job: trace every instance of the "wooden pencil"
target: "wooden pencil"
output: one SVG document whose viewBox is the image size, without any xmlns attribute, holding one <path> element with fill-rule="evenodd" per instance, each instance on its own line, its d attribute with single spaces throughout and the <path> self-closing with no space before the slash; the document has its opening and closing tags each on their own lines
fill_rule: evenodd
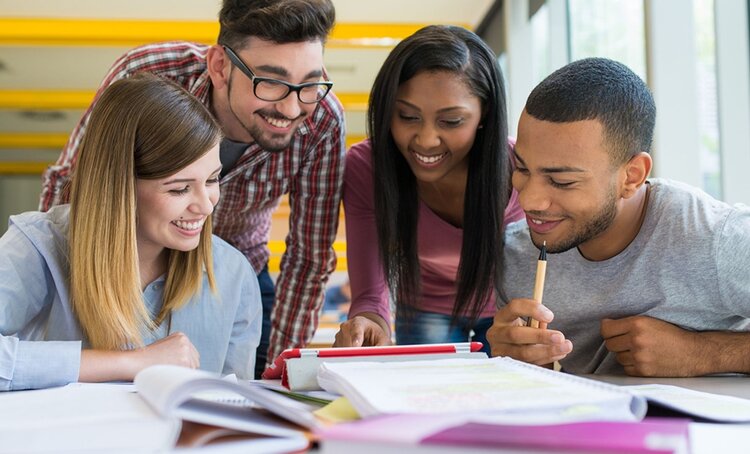
<svg viewBox="0 0 750 454">
<path fill-rule="evenodd" d="M 533 295 L 533 299 L 541 304 L 543 299 L 544 286 L 546 274 L 546 266 L 547 262 L 546 257 L 546 241 L 544 241 L 538 258 L 534 290 Z M 536 328 L 546 329 L 548 323 L 540 322 L 533 318 L 529 318 L 527 325 Z"/>
</svg>

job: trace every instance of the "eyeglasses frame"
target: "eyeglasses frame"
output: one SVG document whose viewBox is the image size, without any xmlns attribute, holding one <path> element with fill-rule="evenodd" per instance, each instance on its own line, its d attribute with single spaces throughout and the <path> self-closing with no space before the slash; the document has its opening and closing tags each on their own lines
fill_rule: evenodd
<svg viewBox="0 0 750 454">
<path fill-rule="evenodd" d="M 229 46 L 224 45 L 222 46 L 230 61 L 246 76 L 250 79 L 253 84 L 253 94 L 259 99 L 269 102 L 279 102 L 289 96 L 292 92 L 296 92 L 298 101 L 304 104 L 316 104 L 325 98 L 333 87 L 333 82 L 328 81 L 312 82 L 308 82 L 300 84 L 293 84 L 279 79 L 257 76 L 254 73 Z M 258 84 L 265 81 L 283 85 L 287 87 L 288 91 L 284 96 L 278 99 L 265 99 L 257 95 L 257 88 Z M 322 86 L 327 87 L 325 94 L 318 100 L 311 102 L 303 101 L 300 96 L 301 90 L 310 86 Z"/>
</svg>

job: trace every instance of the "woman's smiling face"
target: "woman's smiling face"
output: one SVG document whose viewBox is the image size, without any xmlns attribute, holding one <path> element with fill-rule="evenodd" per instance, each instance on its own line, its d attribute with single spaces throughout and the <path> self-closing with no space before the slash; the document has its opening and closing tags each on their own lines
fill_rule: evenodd
<svg viewBox="0 0 750 454">
<path fill-rule="evenodd" d="M 219 199 L 220 192 L 218 182 L 221 165 L 219 157 L 219 145 L 217 144 L 202 157 L 171 176 L 155 180 L 137 179 L 136 183 L 137 205 L 137 236 L 139 255 L 157 256 L 164 248 L 186 251 L 194 249 L 199 245 L 201 232 L 205 221 L 212 212 Z"/>
<path fill-rule="evenodd" d="M 468 86 L 457 74 L 444 71 L 427 71 L 419 73 L 399 86 L 391 124 L 391 134 L 399 150 L 407 161 L 417 180 L 428 183 L 434 183 L 462 172 L 468 167 L 468 155 L 473 145 L 482 115 L 482 106 L 480 98 L 471 93 Z"/>
</svg>

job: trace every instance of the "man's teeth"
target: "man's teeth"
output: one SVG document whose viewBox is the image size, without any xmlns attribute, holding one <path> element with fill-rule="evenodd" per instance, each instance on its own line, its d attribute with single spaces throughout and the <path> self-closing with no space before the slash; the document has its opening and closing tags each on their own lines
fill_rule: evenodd
<svg viewBox="0 0 750 454">
<path fill-rule="evenodd" d="M 531 219 L 531 221 L 535 224 L 536 224 L 540 225 L 544 223 L 544 221 L 539 220 L 535 219 Z"/>
<path fill-rule="evenodd" d="M 433 156 L 427 156 L 421 155 L 417 153 L 413 153 L 419 161 L 430 164 L 433 163 L 437 162 L 442 159 L 445 155 L 445 153 L 439 155 Z"/>
<path fill-rule="evenodd" d="M 287 127 L 291 124 L 291 120 L 268 117 L 264 117 L 265 120 L 270 124 L 276 127 L 282 128 L 286 128 Z"/>
<path fill-rule="evenodd" d="M 179 221 L 173 221 L 174 224 L 180 228 L 186 230 L 196 230 L 202 227 L 205 221 L 205 218 L 204 220 L 193 222 L 188 222 L 177 220 Z"/>
</svg>

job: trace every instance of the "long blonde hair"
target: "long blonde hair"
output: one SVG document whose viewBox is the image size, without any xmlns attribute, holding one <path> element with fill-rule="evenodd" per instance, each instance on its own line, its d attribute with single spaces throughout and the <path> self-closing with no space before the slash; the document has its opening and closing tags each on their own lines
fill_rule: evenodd
<svg viewBox="0 0 750 454">
<path fill-rule="evenodd" d="M 140 74 L 133 77 L 115 82 L 102 93 L 92 111 L 81 147 L 72 181 L 69 236 L 71 304 L 90 346 L 96 349 L 116 350 L 142 345 L 143 334 L 159 325 L 170 313 L 186 303 L 200 291 L 205 269 L 211 289 L 215 292 L 211 245 L 211 216 L 205 221 L 197 249 L 187 251 L 169 250 L 162 309 L 154 320 L 143 302 L 138 261 L 136 226 L 136 179 L 158 179 L 172 175 L 200 158 L 221 139 L 220 129 L 214 118 L 199 101 L 176 84 L 152 75 Z"/>
</svg>

